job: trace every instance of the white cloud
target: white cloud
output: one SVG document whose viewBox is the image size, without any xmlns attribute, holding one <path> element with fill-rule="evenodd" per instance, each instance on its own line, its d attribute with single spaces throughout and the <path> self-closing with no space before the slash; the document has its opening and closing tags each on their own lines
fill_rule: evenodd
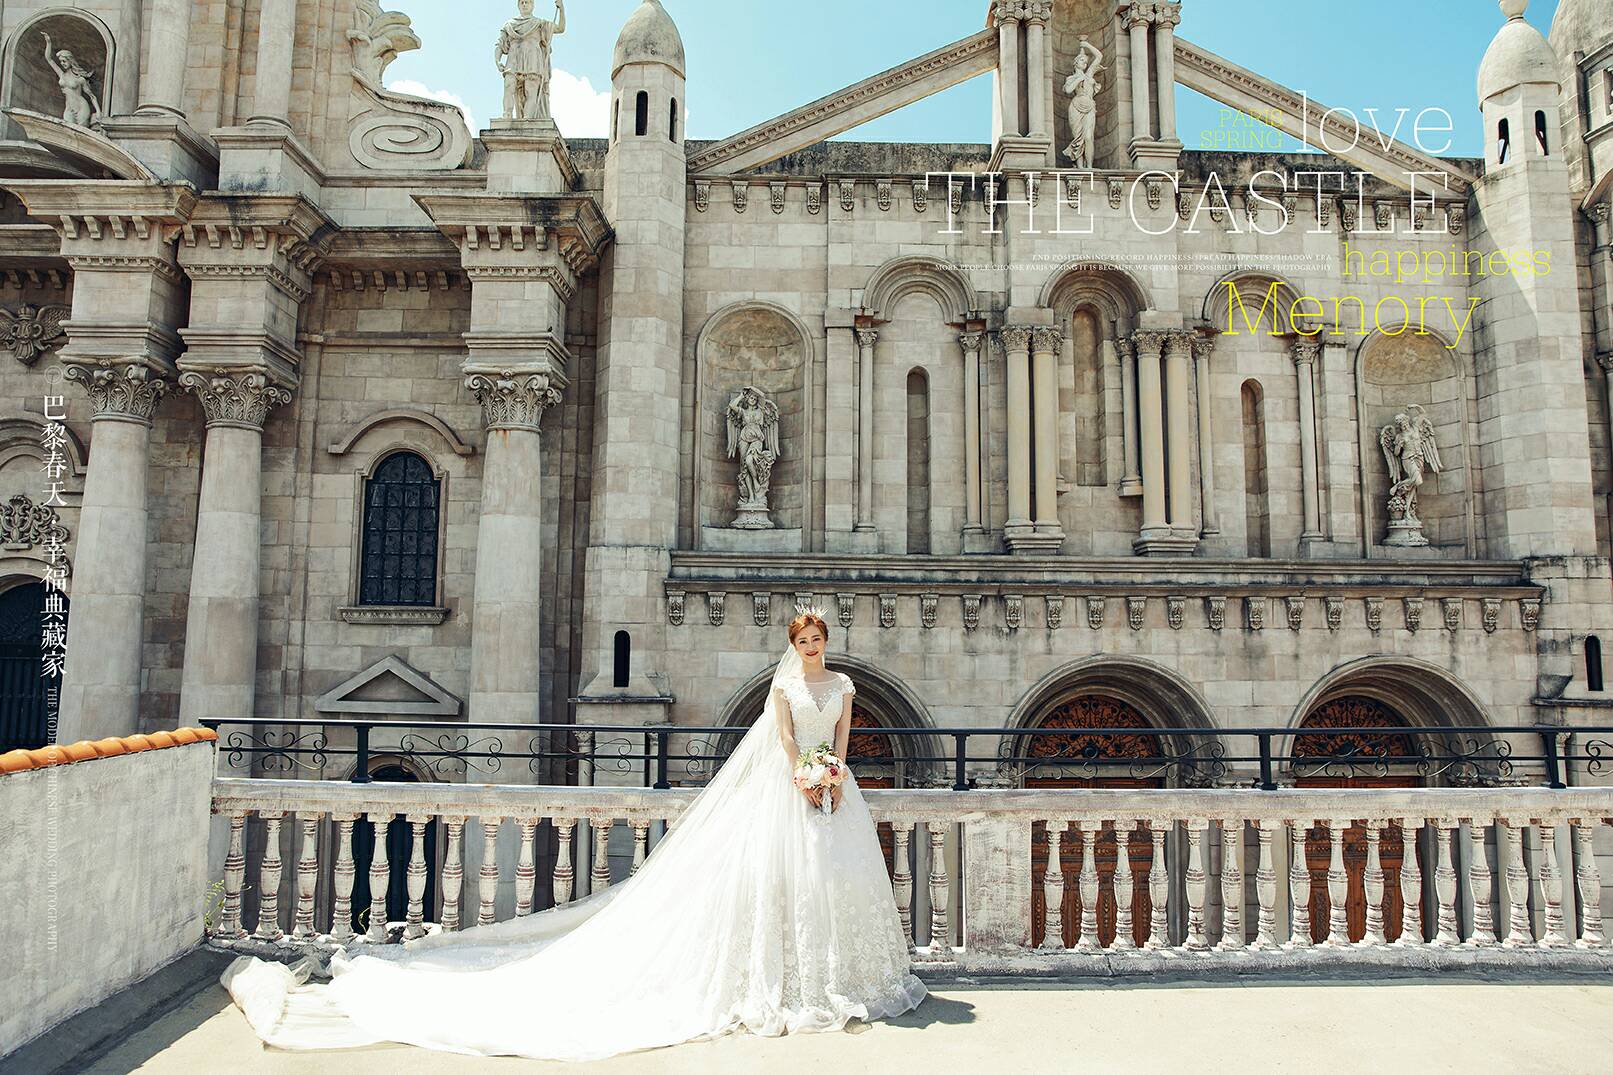
<svg viewBox="0 0 1613 1075">
<path fill-rule="evenodd" d="M 479 130 L 477 122 L 470 108 L 461 97 L 449 91 L 431 89 L 421 82 L 414 80 L 403 79 L 393 81 L 387 84 L 386 89 L 396 92 L 440 101 L 454 106 L 462 112 L 469 129 L 473 134 Z"/>
<path fill-rule="evenodd" d="M 551 87 L 551 109 L 558 126 L 566 136 L 574 138 L 608 138 L 610 130 L 611 94 L 609 90 L 595 90 L 588 77 L 579 77 L 560 69 L 554 69 Z"/>
</svg>

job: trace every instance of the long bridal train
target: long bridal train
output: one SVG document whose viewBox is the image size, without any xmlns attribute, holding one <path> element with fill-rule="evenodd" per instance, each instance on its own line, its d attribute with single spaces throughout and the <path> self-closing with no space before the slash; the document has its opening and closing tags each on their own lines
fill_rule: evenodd
<svg viewBox="0 0 1613 1075">
<path fill-rule="evenodd" d="M 742 1031 L 765 1035 L 840 1030 L 853 1018 L 872 1021 L 916 1008 L 928 992 L 912 970 L 872 819 L 853 777 L 846 781 L 840 807 L 827 816 L 811 807 L 791 783 L 791 763 L 780 746 L 772 689 L 764 712 L 705 789 L 632 878 L 579 901 L 517 920 L 334 959 L 330 985 L 301 985 L 285 967 L 243 957 L 226 971 L 222 981 L 266 1044 L 289 1049 L 332 1049 L 395 1041 L 457 1053 L 585 1060 Z M 799 739 L 814 743 L 839 712 L 826 713 L 800 679 L 800 659 L 791 647 L 777 666 L 772 686 L 783 689 Z M 827 706 L 839 706 L 840 692 L 831 691 Z M 843 676 L 840 690 L 855 691 Z"/>
</svg>

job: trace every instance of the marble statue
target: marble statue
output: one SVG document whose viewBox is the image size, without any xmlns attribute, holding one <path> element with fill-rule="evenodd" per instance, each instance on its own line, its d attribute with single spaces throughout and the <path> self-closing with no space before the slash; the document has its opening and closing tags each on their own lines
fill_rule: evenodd
<svg viewBox="0 0 1613 1075">
<path fill-rule="evenodd" d="M 1077 168 L 1091 168 L 1096 118 L 1096 98 L 1102 87 L 1096 76 L 1104 69 L 1102 52 L 1082 34 L 1080 50 L 1076 58 L 1074 70 L 1064 84 L 1064 92 L 1071 95 L 1068 114 L 1072 140 L 1063 152 Z"/>
<path fill-rule="evenodd" d="M 514 120 L 551 120 L 550 107 L 551 55 L 553 37 L 564 33 L 566 20 L 563 0 L 556 0 L 556 18 L 552 21 L 533 17 L 534 0 L 518 0 L 519 15 L 502 26 L 495 50 L 495 63 L 504 79 L 503 118 Z"/>
<path fill-rule="evenodd" d="M 58 84 L 64 98 L 63 121 L 71 125 L 88 128 L 100 113 L 100 108 L 91 86 L 95 73 L 80 63 L 69 49 L 54 50 L 48 33 L 43 35 L 46 61 L 58 79 Z"/>
<path fill-rule="evenodd" d="M 739 460 L 738 489 L 738 512 L 733 526 L 737 529 L 769 529 L 773 525 L 767 512 L 772 469 L 779 457 L 779 408 L 755 386 L 745 386 L 729 403 L 726 415 L 727 437 L 727 458 Z"/>
<path fill-rule="evenodd" d="M 1435 430 L 1423 407 L 1415 404 L 1396 416 L 1393 422 L 1381 429 L 1379 439 L 1388 468 L 1391 484 L 1388 501 L 1389 523 L 1386 545 L 1400 547 L 1423 547 L 1429 545 L 1417 512 L 1418 493 L 1424 482 L 1425 471 L 1438 474 L 1441 469 Z"/>
</svg>

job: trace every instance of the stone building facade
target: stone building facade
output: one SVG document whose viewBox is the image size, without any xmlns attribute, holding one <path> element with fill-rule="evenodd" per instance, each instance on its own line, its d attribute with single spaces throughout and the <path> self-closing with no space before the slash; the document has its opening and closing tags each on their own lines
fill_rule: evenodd
<svg viewBox="0 0 1613 1075">
<path fill-rule="evenodd" d="M 721 142 L 688 142 L 681 119 L 688 68 L 672 16 L 647 0 L 624 26 L 612 63 L 612 137 L 566 140 L 547 120 L 500 119 L 474 138 L 455 108 L 383 89 L 386 63 L 418 42 L 406 18 L 369 0 L 94 0 L 66 8 L 24 0 L 4 7 L 6 134 L 0 145 L 0 300 L 15 347 L 0 371 L 0 497 L 44 507 L 40 441 L 46 397 L 65 396 L 69 465 L 53 518 L 70 532 L 71 610 L 59 737 L 66 740 L 230 719 L 347 720 L 726 726 L 751 720 L 798 602 L 831 610 L 831 661 L 856 680 L 859 724 L 943 729 L 1105 725 L 1180 729 L 1181 750 L 1211 754 L 1220 729 L 1351 719 L 1417 727 L 1607 724 L 1599 644 L 1611 631 L 1608 375 L 1613 377 L 1606 135 L 1613 14 L 1606 0 L 1564 0 L 1549 45 L 1511 0 L 1479 76 L 1486 159 L 1447 160 L 1318 115 L 1293 92 L 1175 36 L 1180 4 L 1104 0 L 996 0 L 980 33 Z M 826 139 L 970 77 L 995 78 L 993 144 L 886 145 Z M 1173 102 L 1178 82 L 1335 152 L 1331 158 L 1186 149 Z M 1350 271 L 1352 251 L 1420 265 L 1463 251 L 1530 253 L 1553 271 L 1385 276 Z M 45 58 L 46 32 L 84 67 L 99 114 L 88 127 L 63 119 L 67 90 Z M 40 546 L 19 523 L 0 558 L 1 585 L 19 595 L 44 573 Z M 1406 522 L 1408 454 L 1383 443 L 1402 418 L 1438 445 Z M 1357 296 L 1371 331 L 1321 331 L 1339 296 Z M 1079 68 L 1101 56 L 1083 171 Z M 971 775 L 986 785 L 1019 779 L 981 739 Z M 1250 331 L 1232 295 L 1282 311 Z M 889 780 L 951 780 L 936 764 L 913 762 Z M 761 514 L 740 504 L 745 475 L 764 474 Z M 896 742 L 897 755 L 945 748 L 941 736 Z M 746 387 L 762 402 L 750 419 L 730 413 Z"/>
</svg>

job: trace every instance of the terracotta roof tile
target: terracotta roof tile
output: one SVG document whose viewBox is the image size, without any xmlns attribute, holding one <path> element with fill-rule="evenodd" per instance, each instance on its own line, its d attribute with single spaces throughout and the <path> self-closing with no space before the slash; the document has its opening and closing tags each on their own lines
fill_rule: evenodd
<svg viewBox="0 0 1613 1075">
<path fill-rule="evenodd" d="M 86 740 L 66 745 L 53 744 L 33 750 L 13 750 L 0 755 L 0 774 L 5 774 L 185 745 L 216 742 L 218 737 L 215 731 L 197 726 L 169 731 L 164 730 L 124 737 L 110 737 L 92 742 Z"/>
</svg>

